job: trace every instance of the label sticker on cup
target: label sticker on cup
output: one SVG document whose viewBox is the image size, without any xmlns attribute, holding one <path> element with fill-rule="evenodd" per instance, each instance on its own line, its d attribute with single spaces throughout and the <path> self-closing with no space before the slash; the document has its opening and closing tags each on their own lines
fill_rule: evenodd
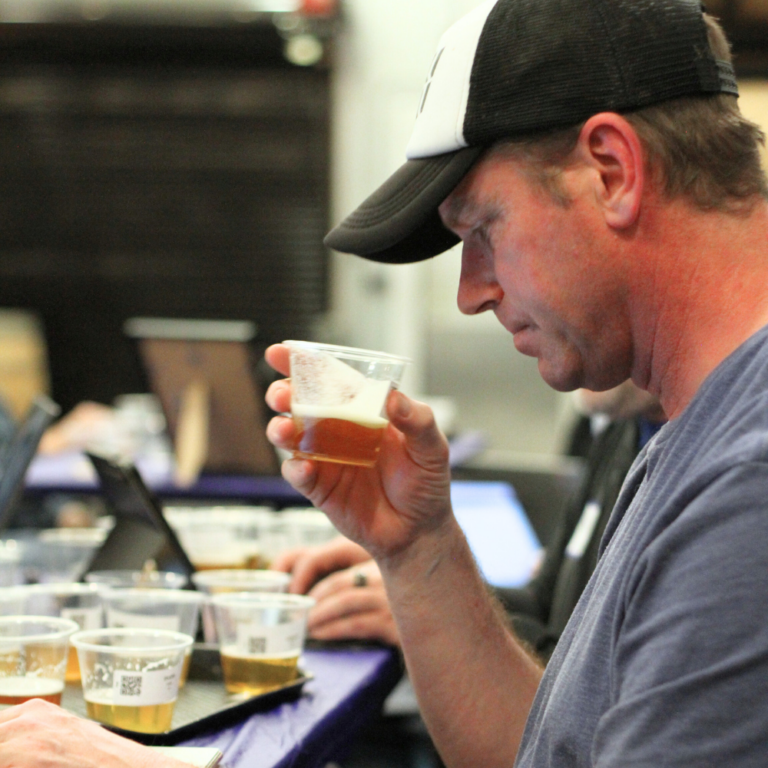
<svg viewBox="0 0 768 768">
<path fill-rule="evenodd" d="M 174 667 L 160 670 L 140 671 L 116 670 L 113 676 L 113 686 L 114 704 L 121 706 L 144 706 L 164 704 L 172 702 L 177 698 L 179 681 L 182 665 L 181 661 Z"/>
<path fill-rule="evenodd" d="M 60 612 L 61 618 L 67 619 L 76 622 L 81 630 L 87 630 L 100 629 L 102 625 L 102 610 L 100 606 L 95 607 L 67 608 L 62 608 Z"/>
<path fill-rule="evenodd" d="M 303 645 L 305 629 L 305 624 L 303 620 L 274 625 L 264 626 L 254 622 L 246 622 L 238 623 L 236 644 L 238 653 L 246 655 L 280 655 L 293 651 L 299 653 Z"/>
<path fill-rule="evenodd" d="M 179 631 L 179 617 L 172 615 L 161 615 L 143 614 L 121 611 L 111 608 L 107 609 L 107 623 L 110 628 L 138 628 L 164 630 Z"/>
</svg>

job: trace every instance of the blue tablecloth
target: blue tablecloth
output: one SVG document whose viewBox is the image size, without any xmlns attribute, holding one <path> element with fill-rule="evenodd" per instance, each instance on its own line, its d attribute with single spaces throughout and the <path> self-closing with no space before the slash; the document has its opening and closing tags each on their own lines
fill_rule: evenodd
<svg viewBox="0 0 768 768">
<path fill-rule="evenodd" d="M 319 767 L 342 756 L 363 726 L 380 711 L 385 699 L 401 677 L 402 670 L 398 654 L 394 649 L 378 647 L 352 647 L 329 649 L 307 649 L 301 666 L 315 676 L 307 683 L 299 700 L 283 704 L 268 712 L 254 715 L 232 727 L 183 742 L 180 746 L 215 746 L 224 753 L 223 766 L 230 768 L 301 768 Z"/>
</svg>

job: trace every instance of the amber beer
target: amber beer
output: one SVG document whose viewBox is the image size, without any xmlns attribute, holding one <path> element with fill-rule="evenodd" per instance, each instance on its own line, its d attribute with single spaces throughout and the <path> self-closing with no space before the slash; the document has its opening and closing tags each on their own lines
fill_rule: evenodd
<svg viewBox="0 0 768 768">
<path fill-rule="evenodd" d="M 54 704 L 60 705 L 62 693 L 64 689 L 64 682 L 60 679 L 26 676 L 0 677 L 0 705 L 15 705 L 23 703 L 31 699 L 39 698 Z"/>
<path fill-rule="evenodd" d="M 377 459 L 387 419 L 377 418 L 368 422 L 360 422 L 349 420 L 336 416 L 318 416 L 294 410 L 293 416 L 297 431 L 293 449 L 295 457 L 321 460 L 367 467 L 373 467 Z"/>
<path fill-rule="evenodd" d="M 296 677 L 299 652 L 294 650 L 285 655 L 250 655 L 239 653 L 236 646 L 221 649 L 222 670 L 225 686 L 229 693 L 257 695 L 279 688 L 293 681 Z"/>
<path fill-rule="evenodd" d="M 104 724 L 123 729 L 144 733 L 162 733 L 171 729 L 175 700 L 161 704 L 143 705 L 114 705 L 114 693 L 112 689 L 97 689 L 85 693 L 86 712 L 88 717 Z"/>
</svg>

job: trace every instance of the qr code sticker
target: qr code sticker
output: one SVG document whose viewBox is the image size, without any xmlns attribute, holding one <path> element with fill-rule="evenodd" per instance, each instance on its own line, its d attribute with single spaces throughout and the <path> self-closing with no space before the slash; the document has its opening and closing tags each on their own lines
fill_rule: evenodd
<svg viewBox="0 0 768 768">
<path fill-rule="evenodd" d="M 261 654 L 266 652 L 266 638 L 262 637 L 250 637 L 248 643 L 248 652 L 252 654 Z"/>
<path fill-rule="evenodd" d="M 123 675 L 121 679 L 120 692 L 120 696 L 140 696 L 142 691 L 142 675 Z"/>
</svg>

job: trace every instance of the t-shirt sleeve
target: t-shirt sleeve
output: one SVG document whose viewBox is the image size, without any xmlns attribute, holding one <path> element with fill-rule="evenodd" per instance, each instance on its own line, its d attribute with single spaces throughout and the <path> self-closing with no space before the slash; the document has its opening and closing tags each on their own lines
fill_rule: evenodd
<svg viewBox="0 0 768 768">
<path fill-rule="evenodd" d="M 609 682 L 611 705 L 600 718 L 593 743 L 592 764 L 595 768 L 657 768 L 664 766 L 739 768 L 768 766 L 768 495 L 768 466 L 758 461 L 732 469 L 708 484 L 706 490 L 692 497 L 681 514 L 653 541 L 627 577 L 621 629 L 617 631 Z"/>
</svg>

